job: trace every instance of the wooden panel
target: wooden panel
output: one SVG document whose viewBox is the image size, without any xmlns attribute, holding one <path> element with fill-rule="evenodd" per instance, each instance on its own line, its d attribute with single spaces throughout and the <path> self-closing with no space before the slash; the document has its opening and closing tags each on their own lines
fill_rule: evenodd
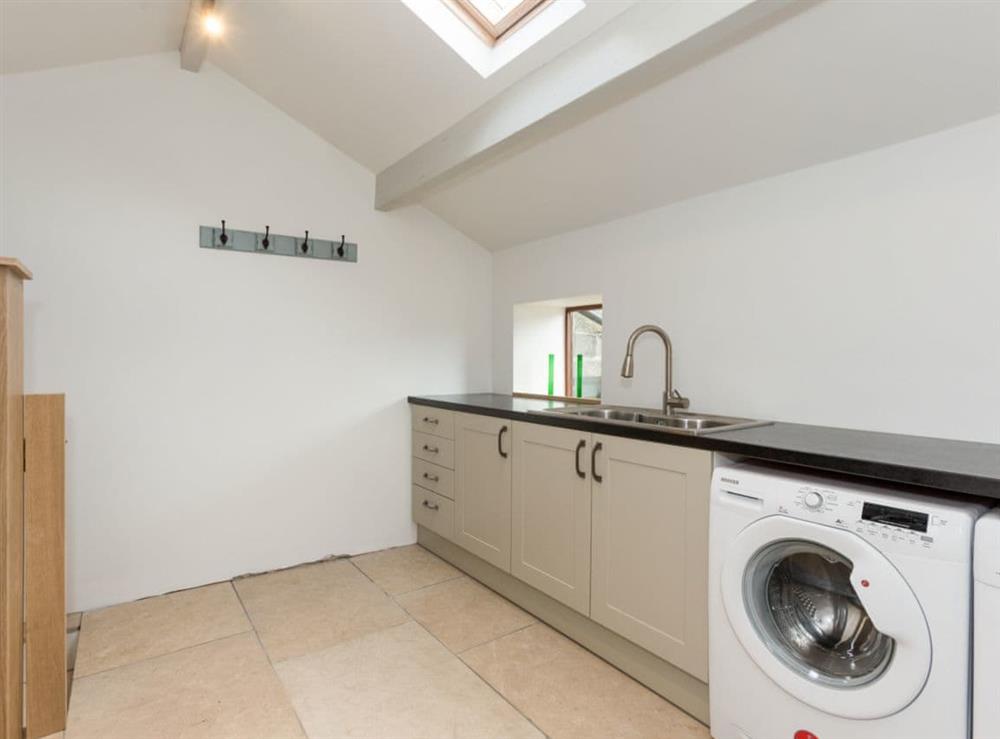
<svg viewBox="0 0 1000 739">
<path fill-rule="evenodd" d="M 590 608 L 591 486 L 589 476 L 590 434 L 574 430 L 519 422 L 514 424 L 514 469 L 512 503 L 512 544 L 511 573 L 528 584 L 586 615 Z"/>
<path fill-rule="evenodd" d="M 61 731 L 65 728 L 67 702 L 66 655 L 64 452 L 64 395 L 30 395 L 25 397 L 25 586 L 27 739 L 36 739 Z"/>
<path fill-rule="evenodd" d="M 412 461 L 412 483 L 446 497 L 454 500 L 454 471 L 414 457 Z"/>
<path fill-rule="evenodd" d="M 454 503 L 450 500 L 434 493 L 414 485 L 412 489 L 412 518 L 418 525 L 423 526 L 452 541 L 454 533 Z"/>
<path fill-rule="evenodd" d="M 22 731 L 23 701 L 23 535 L 24 522 L 23 493 L 23 298 L 22 273 L 10 264 L 0 268 L 0 540 L 0 661 L 0 739 L 20 739 Z"/>
<path fill-rule="evenodd" d="M 454 427 L 453 412 L 427 406 L 411 405 L 412 426 L 413 430 L 449 439 L 454 439 Z"/>
<path fill-rule="evenodd" d="M 505 419 L 461 413 L 455 414 L 455 541 L 477 556 L 506 571 L 510 570 L 511 534 L 511 422 Z"/>
<path fill-rule="evenodd" d="M 454 468 L 454 441 L 416 431 L 412 431 L 412 456 L 452 469 Z"/>
<path fill-rule="evenodd" d="M 602 445 L 596 457 L 593 490 L 592 618 L 703 681 L 708 679 L 707 601 L 708 513 L 712 465 L 711 452 L 597 434 L 593 441 Z"/>
<path fill-rule="evenodd" d="M 9 257 L 0 257 L 0 268 L 5 268 L 11 271 L 15 277 L 18 277 L 28 280 L 32 279 L 32 273 L 17 259 Z"/>
</svg>

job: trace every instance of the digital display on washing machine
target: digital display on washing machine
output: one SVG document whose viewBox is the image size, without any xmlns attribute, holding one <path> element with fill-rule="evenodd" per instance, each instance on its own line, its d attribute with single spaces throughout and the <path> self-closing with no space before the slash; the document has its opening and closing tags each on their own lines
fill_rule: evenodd
<svg viewBox="0 0 1000 739">
<path fill-rule="evenodd" d="M 862 520 L 893 526 L 923 533 L 927 532 L 929 516 L 922 513 L 873 503 L 865 502 L 863 505 Z"/>
</svg>

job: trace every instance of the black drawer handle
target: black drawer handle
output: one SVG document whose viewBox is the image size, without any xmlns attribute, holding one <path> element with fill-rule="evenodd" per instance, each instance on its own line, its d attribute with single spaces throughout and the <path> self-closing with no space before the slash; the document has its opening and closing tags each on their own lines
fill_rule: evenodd
<svg viewBox="0 0 1000 739">
<path fill-rule="evenodd" d="M 508 431 L 508 427 L 505 424 L 498 433 L 497 440 L 497 445 L 499 454 L 503 458 L 507 458 L 508 454 L 503 451 L 502 441 L 504 434 Z"/>
<path fill-rule="evenodd" d="M 439 453 L 439 447 L 432 447 L 425 444 L 422 447 L 425 452 L 435 454 Z"/>
<path fill-rule="evenodd" d="M 591 472 L 594 480 L 599 483 L 603 481 L 603 477 L 596 472 L 596 456 L 603 446 L 601 442 L 597 442 L 592 449 L 591 460 Z"/>
<path fill-rule="evenodd" d="M 431 473 L 423 472 L 423 478 L 432 482 L 439 482 L 439 476 L 430 474 Z"/>
<path fill-rule="evenodd" d="M 422 504 L 424 507 L 432 511 L 436 511 L 439 510 L 439 505 L 435 503 L 432 503 L 425 499 Z"/>
<path fill-rule="evenodd" d="M 580 440 L 576 448 L 575 453 L 575 461 L 576 471 L 577 475 L 581 478 L 586 478 L 586 473 L 581 469 L 580 462 L 580 451 L 585 448 L 586 443 L 585 440 Z"/>
<path fill-rule="evenodd" d="M 423 420 L 424 423 L 437 425 L 438 423 L 439 425 L 439 419 L 435 418 L 428 417 L 424 417 Z"/>
</svg>

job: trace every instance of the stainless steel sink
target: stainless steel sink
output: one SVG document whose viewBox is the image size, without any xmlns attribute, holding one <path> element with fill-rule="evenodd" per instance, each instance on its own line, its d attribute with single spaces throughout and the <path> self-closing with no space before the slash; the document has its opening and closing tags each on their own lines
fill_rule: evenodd
<svg viewBox="0 0 1000 739">
<path fill-rule="evenodd" d="M 535 411 L 535 413 L 569 415 L 588 418 L 605 423 L 638 427 L 651 427 L 672 433 L 699 435 L 769 425 L 771 421 L 761 421 L 743 418 L 720 416 L 678 411 L 668 415 L 655 410 L 620 406 L 586 406 L 585 405 Z"/>
</svg>

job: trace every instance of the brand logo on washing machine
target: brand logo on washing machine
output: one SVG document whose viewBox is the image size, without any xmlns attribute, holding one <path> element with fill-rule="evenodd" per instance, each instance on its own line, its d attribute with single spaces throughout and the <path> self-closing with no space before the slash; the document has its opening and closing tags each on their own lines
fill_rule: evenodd
<svg viewBox="0 0 1000 739">
<path fill-rule="evenodd" d="M 738 480 L 731 478 L 724 477 L 720 477 L 720 481 L 723 482 L 735 485 L 739 485 L 740 484 Z"/>
</svg>

